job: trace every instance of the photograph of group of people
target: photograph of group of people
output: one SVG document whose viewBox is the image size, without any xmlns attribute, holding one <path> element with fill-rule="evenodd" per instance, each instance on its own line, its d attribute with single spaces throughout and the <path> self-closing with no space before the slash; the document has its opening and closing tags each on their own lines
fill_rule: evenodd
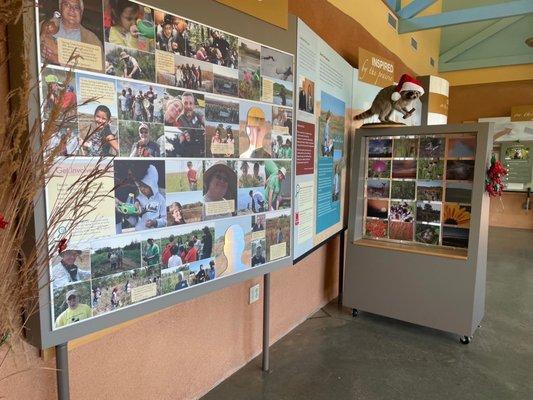
<svg viewBox="0 0 533 400">
<path fill-rule="evenodd" d="M 93 317 L 115 311 L 136 303 L 258 266 L 290 255 L 290 218 L 292 195 L 293 117 L 292 112 L 293 56 L 205 25 L 128 0 L 54 0 L 43 3 L 39 10 L 40 61 L 47 64 L 41 75 L 42 116 L 44 121 L 59 108 L 63 122 L 46 148 L 61 157 L 74 156 L 81 160 L 115 156 L 110 174 L 113 185 L 106 223 L 106 236 L 71 243 L 55 257 L 50 267 L 53 327 L 59 328 Z M 72 59 L 64 57 L 67 48 L 77 49 Z"/>
<path fill-rule="evenodd" d="M 261 100 L 285 106 L 292 106 L 293 56 L 205 25 L 128 0 L 56 0 L 45 2 L 39 10 L 40 54 L 42 63 L 66 66 L 73 65 L 77 68 L 100 72 L 112 76 L 179 87 L 185 89 L 221 94 L 253 100 Z M 75 57 L 65 56 L 70 48 L 76 49 Z"/>
<path fill-rule="evenodd" d="M 105 238 L 96 240 L 76 249 L 64 249 L 52 262 L 51 269 L 53 303 L 53 319 L 55 328 L 63 327 L 89 318 L 118 310 L 132 304 L 246 270 L 290 255 L 290 209 L 270 213 L 263 213 L 251 216 L 240 216 L 178 227 L 168 227 L 162 230 L 129 234 L 113 239 Z"/>
<path fill-rule="evenodd" d="M 472 185 L 476 146 L 476 137 L 469 135 L 444 135 L 438 136 L 375 138 L 368 140 L 367 148 L 368 169 L 366 183 L 366 210 L 365 233 L 368 237 L 420 243 L 426 245 L 432 245 L 467 248 L 471 214 Z"/>
</svg>

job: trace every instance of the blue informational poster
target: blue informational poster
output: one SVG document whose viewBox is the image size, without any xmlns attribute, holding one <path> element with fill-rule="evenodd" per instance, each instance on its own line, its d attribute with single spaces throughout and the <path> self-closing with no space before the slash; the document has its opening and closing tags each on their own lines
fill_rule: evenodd
<svg viewBox="0 0 533 400">
<path fill-rule="evenodd" d="M 295 160 L 296 164 L 294 210 L 294 258 L 298 258 L 342 229 L 342 221 L 344 212 L 347 144 L 348 135 L 350 130 L 353 68 L 304 23 L 298 21 L 298 50 L 297 77 L 298 81 Z"/>
</svg>

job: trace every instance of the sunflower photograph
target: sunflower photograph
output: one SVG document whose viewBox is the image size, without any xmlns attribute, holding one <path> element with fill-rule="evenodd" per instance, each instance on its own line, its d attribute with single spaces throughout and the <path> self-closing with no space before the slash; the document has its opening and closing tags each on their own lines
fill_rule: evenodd
<svg viewBox="0 0 533 400">
<path fill-rule="evenodd" d="M 469 206 L 460 205 L 456 203 L 445 203 L 443 213 L 443 223 L 446 225 L 452 225 L 460 227 L 469 227 L 470 223 L 471 213 L 471 207 Z"/>
</svg>

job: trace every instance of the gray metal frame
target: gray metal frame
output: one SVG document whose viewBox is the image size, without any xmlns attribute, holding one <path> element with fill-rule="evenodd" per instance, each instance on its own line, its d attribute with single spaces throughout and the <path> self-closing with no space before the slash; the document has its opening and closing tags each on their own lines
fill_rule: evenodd
<svg viewBox="0 0 533 400">
<path fill-rule="evenodd" d="M 471 336 L 484 316 L 486 262 L 487 252 L 489 198 L 484 189 L 484 183 L 487 164 L 490 159 L 492 139 L 489 135 L 489 123 L 482 124 L 439 125 L 385 129 L 361 129 L 356 132 L 352 156 L 349 222 L 343 300 L 345 306 L 465 336 Z M 461 260 L 426 254 L 419 254 L 384 248 L 367 247 L 353 243 L 363 237 L 362 224 L 364 209 L 365 138 L 377 136 L 424 135 L 475 133 L 477 137 L 477 144 L 471 205 L 472 209 L 467 260 Z"/>
<path fill-rule="evenodd" d="M 27 338 L 30 343 L 41 348 L 47 348 L 58 345 L 62 345 L 72 340 L 127 321 L 232 285 L 279 269 L 292 264 L 292 245 L 289 257 L 232 275 L 194 286 L 184 290 L 159 296 L 149 300 L 134 304 L 117 311 L 53 331 L 51 321 L 51 303 L 48 273 L 41 276 L 39 282 L 39 312 L 27 322 Z M 279 28 L 211 0 L 180 0 L 178 4 L 169 0 L 153 0 L 149 5 L 195 20 L 245 38 L 294 54 L 296 53 L 296 17 L 290 16 L 288 30 Z M 38 117 L 40 108 L 38 90 L 37 40 L 31 36 L 30 59 L 33 64 L 34 101 L 30 104 L 30 124 Z M 44 189 L 34 202 L 34 221 L 35 237 L 42 235 L 46 228 Z M 28 29 L 34 29 L 35 18 L 33 12 L 25 14 L 23 22 Z M 291 241 L 293 235 L 291 224 Z"/>
</svg>

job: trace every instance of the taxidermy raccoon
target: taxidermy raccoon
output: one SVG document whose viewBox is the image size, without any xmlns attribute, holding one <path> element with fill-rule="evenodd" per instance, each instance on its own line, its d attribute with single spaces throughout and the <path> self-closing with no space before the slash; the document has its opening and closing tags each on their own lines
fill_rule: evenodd
<svg viewBox="0 0 533 400">
<path fill-rule="evenodd" d="M 424 94 L 424 90 L 420 82 L 406 74 L 403 74 L 398 85 L 393 85 L 383 88 L 376 96 L 369 110 L 366 111 L 354 117 L 354 120 L 360 120 L 377 115 L 381 122 L 393 122 L 390 118 L 395 109 L 402 114 L 404 119 L 409 118 L 416 109 L 410 107 L 412 102 Z"/>
</svg>

